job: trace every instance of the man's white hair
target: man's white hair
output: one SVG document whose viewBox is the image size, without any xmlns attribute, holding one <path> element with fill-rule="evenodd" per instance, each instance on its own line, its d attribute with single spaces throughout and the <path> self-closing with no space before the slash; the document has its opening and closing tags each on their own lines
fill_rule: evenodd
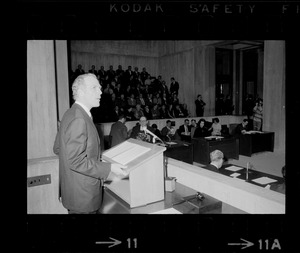
<svg viewBox="0 0 300 253">
<path fill-rule="evenodd" d="M 82 88 L 86 86 L 86 80 L 89 78 L 93 78 L 97 79 L 97 78 L 94 74 L 90 73 L 86 73 L 86 74 L 79 75 L 74 81 L 72 85 L 72 91 L 73 99 L 76 100 L 78 96 L 78 92 L 79 88 Z"/>
</svg>

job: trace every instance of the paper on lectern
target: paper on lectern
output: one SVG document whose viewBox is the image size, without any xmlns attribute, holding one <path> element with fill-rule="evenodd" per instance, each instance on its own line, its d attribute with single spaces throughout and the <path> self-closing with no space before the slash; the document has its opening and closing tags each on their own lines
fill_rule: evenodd
<svg viewBox="0 0 300 253">
<path fill-rule="evenodd" d="M 150 148 L 145 147 L 132 143 L 128 142 L 124 142 L 115 148 L 106 152 L 105 155 L 109 158 L 122 165 L 125 165 L 134 160 L 138 157 L 151 150 Z"/>
</svg>

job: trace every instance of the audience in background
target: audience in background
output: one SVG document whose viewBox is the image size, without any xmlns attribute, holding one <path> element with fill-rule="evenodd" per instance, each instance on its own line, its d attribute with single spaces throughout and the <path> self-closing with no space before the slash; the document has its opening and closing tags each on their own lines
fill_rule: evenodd
<svg viewBox="0 0 300 253">
<path fill-rule="evenodd" d="M 99 81 L 103 88 L 103 96 L 105 96 L 105 101 L 100 108 L 92 111 L 95 124 L 96 123 L 114 122 L 116 119 L 116 111 L 124 113 L 127 120 L 138 120 L 136 116 L 141 117 L 143 111 L 149 119 L 182 118 L 191 117 L 187 104 L 180 101 L 178 97 L 179 93 L 179 84 L 173 76 L 168 87 L 163 79 L 162 75 L 152 76 L 147 71 L 145 66 L 140 73 L 138 65 L 133 67 L 129 65 L 125 71 L 120 64 L 115 71 L 113 64 L 106 71 L 102 64 L 97 72 L 95 65 L 91 65 L 90 73 L 94 73 Z M 233 109 L 231 97 L 228 94 L 225 101 L 222 93 L 217 99 L 216 108 L 216 115 L 231 114 Z M 206 103 L 202 100 L 202 96 L 199 94 L 195 102 L 196 108 L 196 116 L 199 117 L 203 116 Z M 85 73 L 80 63 L 77 68 L 70 77 L 71 81 L 79 75 Z M 136 104 L 140 104 L 140 108 L 139 113 L 134 115 L 136 111 Z M 133 107 L 130 110 L 128 106 Z M 115 109 L 118 105 L 118 110 Z M 93 115 L 97 113 L 99 115 Z"/>
</svg>

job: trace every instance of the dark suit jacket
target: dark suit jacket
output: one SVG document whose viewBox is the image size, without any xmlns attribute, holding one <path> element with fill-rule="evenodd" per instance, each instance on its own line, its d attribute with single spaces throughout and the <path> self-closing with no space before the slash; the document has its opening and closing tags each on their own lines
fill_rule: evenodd
<svg viewBox="0 0 300 253">
<path fill-rule="evenodd" d="M 109 135 L 111 136 L 111 147 L 112 147 L 120 143 L 121 143 L 127 139 L 127 130 L 128 132 L 126 125 L 121 122 L 118 119 L 118 121 L 114 123 L 111 127 L 111 130 Z"/>
<path fill-rule="evenodd" d="M 184 125 L 181 125 L 178 130 L 178 133 L 181 137 L 182 134 L 180 133 L 185 132 L 185 130 Z M 191 126 L 186 126 L 188 127 L 188 131 L 191 132 Z"/>
<path fill-rule="evenodd" d="M 209 164 L 205 166 L 205 170 L 206 169 L 216 172 L 218 172 L 220 171 L 216 168 L 218 167 L 213 166 L 215 165 Z"/>
<path fill-rule="evenodd" d="M 92 212 L 100 208 L 102 200 L 101 179 L 105 180 L 109 176 L 111 164 L 109 163 L 100 162 L 100 155 L 101 153 L 99 136 L 93 121 L 80 105 L 74 103 L 71 108 L 67 110 L 62 119 L 57 137 L 53 149 L 54 153 L 59 155 L 59 180 L 60 194 L 63 206 L 67 209 L 82 212 Z"/>
</svg>

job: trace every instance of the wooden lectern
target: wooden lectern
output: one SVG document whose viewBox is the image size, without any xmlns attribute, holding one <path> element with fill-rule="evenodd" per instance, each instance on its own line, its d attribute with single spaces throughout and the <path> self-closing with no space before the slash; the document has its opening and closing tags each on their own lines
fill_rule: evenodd
<svg viewBox="0 0 300 253">
<path fill-rule="evenodd" d="M 117 163 L 128 166 L 125 170 L 129 172 L 129 178 L 121 180 L 117 182 L 113 182 L 106 187 L 130 205 L 130 208 L 132 208 L 163 200 L 164 198 L 164 175 L 163 152 L 167 149 L 164 147 L 134 139 L 128 139 L 128 140 L 102 153 L 102 157 L 104 160 L 112 163 Z"/>
</svg>

